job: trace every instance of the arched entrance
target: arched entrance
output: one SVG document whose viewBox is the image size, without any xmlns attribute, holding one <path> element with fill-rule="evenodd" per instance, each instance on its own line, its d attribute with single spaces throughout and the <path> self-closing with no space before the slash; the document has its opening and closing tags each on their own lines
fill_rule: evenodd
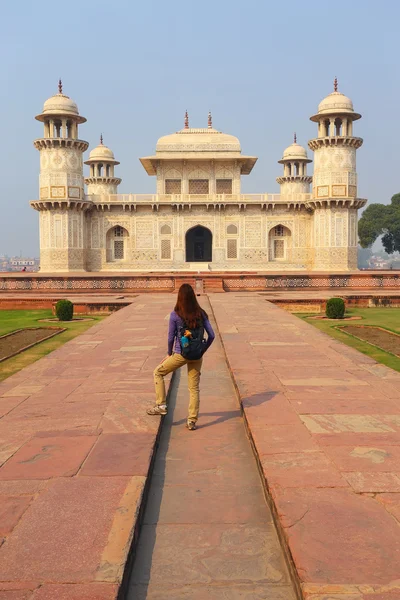
<svg viewBox="0 0 400 600">
<path fill-rule="evenodd" d="M 186 262 L 212 262 L 212 234 L 210 230 L 199 225 L 187 231 L 186 236 Z"/>
</svg>

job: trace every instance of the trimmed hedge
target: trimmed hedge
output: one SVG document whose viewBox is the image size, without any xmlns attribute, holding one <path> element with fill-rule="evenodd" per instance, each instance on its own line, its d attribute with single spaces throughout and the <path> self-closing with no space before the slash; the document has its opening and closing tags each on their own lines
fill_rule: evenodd
<svg viewBox="0 0 400 600">
<path fill-rule="evenodd" d="M 343 298 L 332 298 L 327 301 L 326 308 L 326 317 L 333 319 L 343 319 L 345 312 L 345 304 Z"/>
<path fill-rule="evenodd" d="M 73 317 L 73 303 L 68 300 L 61 300 L 57 302 L 55 309 L 56 311 L 56 315 L 59 321 L 71 321 Z"/>
</svg>

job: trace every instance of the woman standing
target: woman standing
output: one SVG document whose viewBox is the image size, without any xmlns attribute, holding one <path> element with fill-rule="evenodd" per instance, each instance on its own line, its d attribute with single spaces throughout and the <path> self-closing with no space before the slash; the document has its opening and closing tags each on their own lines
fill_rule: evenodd
<svg viewBox="0 0 400 600">
<path fill-rule="evenodd" d="M 214 341 L 215 336 L 206 312 L 200 307 L 193 289 L 189 284 L 183 284 L 179 289 L 177 301 L 174 311 L 170 314 L 168 337 L 168 357 L 154 370 L 154 377 L 156 397 L 156 405 L 146 412 L 150 415 L 167 415 L 166 395 L 164 377 L 168 374 L 180 368 L 186 364 L 188 369 L 188 385 L 190 397 L 187 424 L 189 430 L 195 430 L 199 411 L 199 386 L 202 362 L 202 357 Z M 207 340 L 202 339 L 204 330 L 207 334 Z M 200 340 L 195 339 L 198 335 L 202 336 Z M 201 348 L 197 350 L 200 342 Z"/>
</svg>

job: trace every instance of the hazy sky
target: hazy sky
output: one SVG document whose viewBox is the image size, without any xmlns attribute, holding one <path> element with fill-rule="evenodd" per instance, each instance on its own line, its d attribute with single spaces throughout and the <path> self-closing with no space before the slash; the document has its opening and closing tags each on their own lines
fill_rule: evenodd
<svg viewBox="0 0 400 600">
<path fill-rule="evenodd" d="M 340 91 L 351 97 L 363 120 L 355 122 L 355 134 L 364 138 L 364 145 L 358 152 L 359 195 L 373 202 L 388 202 L 392 194 L 400 191 L 400 68 L 398 38 L 400 3 L 396 0 L 275 1 L 259 0 L 203 0 L 198 2 L 174 0 L 108 0 L 71 0 L 67 2 L 15 0 L 3 2 L 0 26 L 1 71 L 0 113 L 2 117 L 1 159 L 3 178 L 1 188 L 0 253 L 38 254 L 38 215 L 29 205 L 29 200 L 38 198 L 39 155 L 31 142 L 42 135 L 42 124 L 34 120 L 48 97 L 57 92 L 57 81 L 61 75 L 65 93 L 76 101 L 81 114 L 89 120 L 80 129 L 80 137 L 90 142 L 90 151 L 98 142 L 100 132 L 121 163 L 116 172 L 123 180 L 118 191 L 129 193 L 155 192 L 155 180 L 147 175 L 137 159 L 153 152 L 158 137 L 182 129 L 185 108 L 189 111 L 191 127 L 205 127 L 209 108 L 216 128 L 239 137 L 243 152 L 260 157 L 251 175 L 243 177 L 242 189 L 246 192 L 279 192 L 275 179 L 282 171 L 276 162 L 296 131 L 301 145 L 316 136 L 316 124 L 309 121 L 320 100 L 332 91 L 332 81 L 337 74 Z"/>
</svg>

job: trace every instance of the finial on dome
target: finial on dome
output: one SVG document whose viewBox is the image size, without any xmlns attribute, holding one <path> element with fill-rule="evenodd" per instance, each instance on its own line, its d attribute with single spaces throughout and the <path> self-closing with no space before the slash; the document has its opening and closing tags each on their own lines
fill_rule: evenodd
<svg viewBox="0 0 400 600">
<path fill-rule="evenodd" d="M 335 77 L 334 82 L 334 92 L 337 92 L 338 90 L 338 82 L 337 77 Z"/>
<path fill-rule="evenodd" d="M 212 129 L 212 118 L 211 111 L 209 111 L 208 116 L 208 128 Z"/>
<path fill-rule="evenodd" d="M 188 112 L 186 109 L 185 114 L 184 123 L 184 127 L 185 129 L 189 129 L 189 121 Z"/>
<path fill-rule="evenodd" d="M 100 145 L 103 145 L 103 137 L 101 133 L 100 138 Z"/>
<path fill-rule="evenodd" d="M 63 91 L 62 81 L 60 77 L 58 84 L 58 89 L 60 95 L 61 93 L 62 95 Z"/>
<path fill-rule="evenodd" d="M 297 136 L 295 131 L 294 136 L 294 142 L 296 145 L 297 141 Z"/>
</svg>

